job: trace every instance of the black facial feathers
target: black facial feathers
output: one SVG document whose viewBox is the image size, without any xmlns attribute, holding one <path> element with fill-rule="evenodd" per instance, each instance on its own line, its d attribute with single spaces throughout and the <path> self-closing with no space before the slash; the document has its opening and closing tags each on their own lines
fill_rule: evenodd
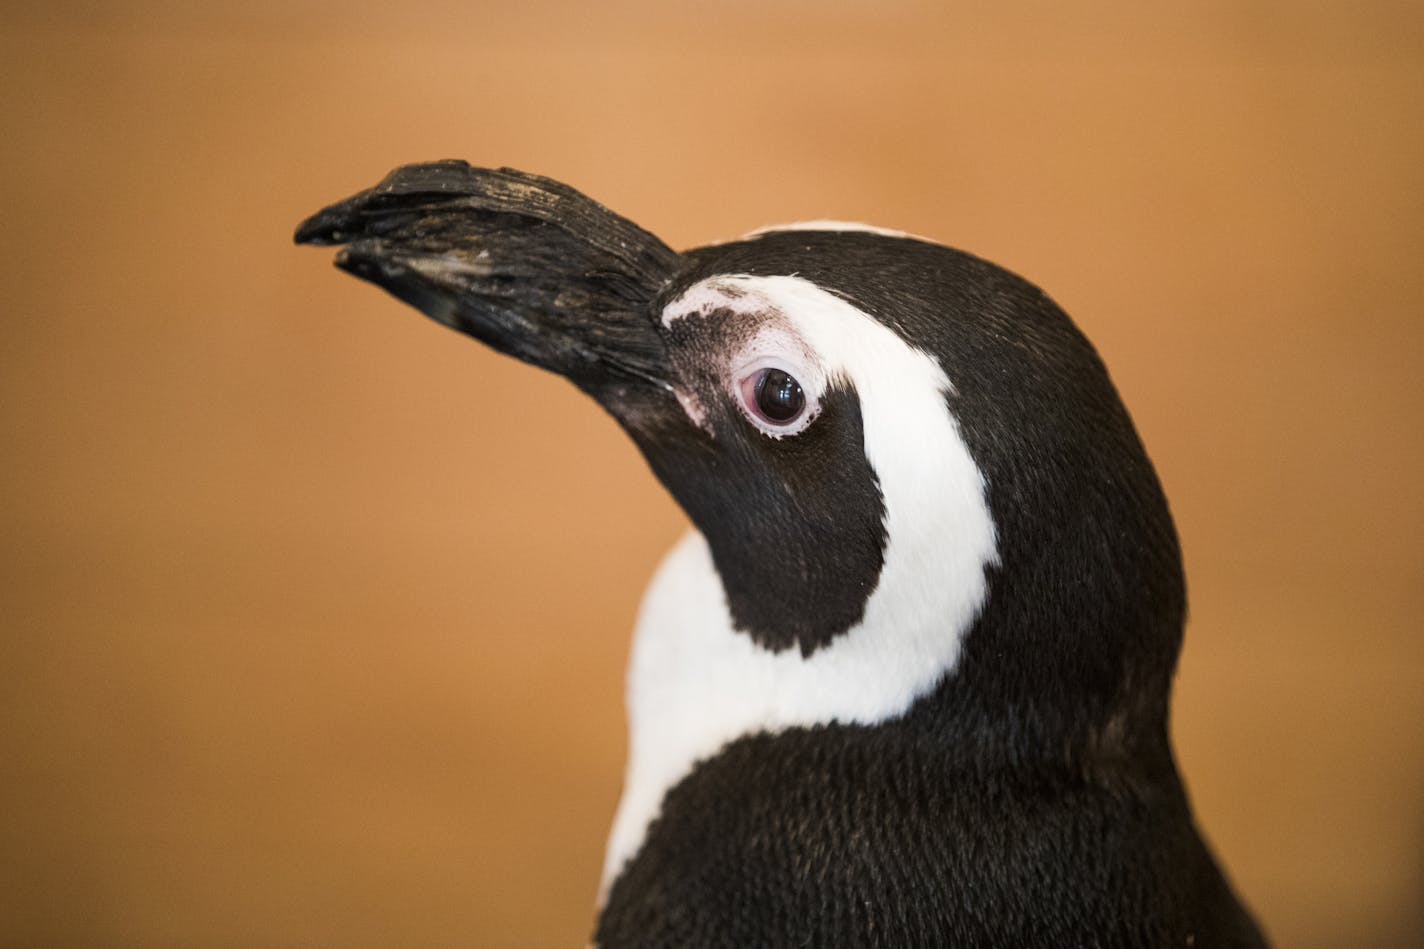
<svg viewBox="0 0 1424 949">
<path fill-rule="evenodd" d="M 853 390 L 835 386 L 822 395 L 820 414 L 803 433 L 777 440 L 754 429 L 735 409 L 725 405 L 708 414 L 716 437 L 699 445 L 681 434 L 665 445 L 651 439 L 642 445 L 651 466 L 706 537 L 736 629 L 773 653 L 794 647 L 807 657 L 859 623 L 880 575 L 885 548 L 884 507 L 876 477 L 865 455 L 859 402 Z"/>
</svg>

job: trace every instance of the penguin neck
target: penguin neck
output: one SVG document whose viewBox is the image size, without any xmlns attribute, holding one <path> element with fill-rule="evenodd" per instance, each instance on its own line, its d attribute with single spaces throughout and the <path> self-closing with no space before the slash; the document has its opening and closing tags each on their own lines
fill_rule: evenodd
<svg viewBox="0 0 1424 949">
<path fill-rule="evenodd" d="M 969 506 L 983 515 L 975 552 L 928 558 L 921 546 L 930 536 L 909 531 L 892 534 L 880 580 L 859 624 L 808 656 L 797 650 L 770 651 L 735 626 L 707 541 L 699 532 L 689 533 L 665 558 L 645 596 L 634 637 L 628 676 L 629 755 L 624 790 L 606 854 L 603 882 L 604 894 L 626 861 L 636 853 L 667 792 L 697 765 L 740 737 L 835 723 L 873 726 L 898 719 L 952 676 L 965 632 L 972 626 L 986 595 L 984 566 L 993 560 L 993 527 L 982 504 Z M 937 562 L 942 572 L 931 583 L 913 567 Z M 973 495 L 982 498 L 976 472 Z M 959 511 L 960 526 L 973 518 Z"/>
<path fill-rule="evenodd" d="M 1121 662 L 1098 668 L 1069 652 L 1082 644 L 1075 631 L 1037 624 L 1014 593 L 1025 582 L 1021 572 L 989 567 L 991 546 L 962 562 L 969 593 L 956 605 L 944 585 L 937 600 L 927 592 L 895 596 L 895 564 L 920 558 L 915 548 L 887 549 L 885 584 L 868 603 L 865 622 L 808 657 L 793 650 L 772 653 L 735 628 L 706 539 L 694 530 L 665 557 L 644 599 L 633 641 L 628 676 L 629 753 L 624 788 L 605 858 L 600 903 L 625 863 L 636 854 L 668 791 L 704 761 L 742 737 L 824 725 L 892 726 L 898 738 L 887 747 L 935 757 L 955 771 L 1043 772 L 1118 787 L 1177 781 L 1165 727 L 1171 663 L 1140 675 Z M 1180 614 L 1176 630 L 1121 630 L 1122 638 L 1179 641 Z M 913 604 L 913 610 L 888 610 L 876 603 Z M 1120 682 L 1097 682 L 1102 676 L 1119 676 Z M 1024 661 L 1034 648 L 1045 653 Z"/>
</svg>

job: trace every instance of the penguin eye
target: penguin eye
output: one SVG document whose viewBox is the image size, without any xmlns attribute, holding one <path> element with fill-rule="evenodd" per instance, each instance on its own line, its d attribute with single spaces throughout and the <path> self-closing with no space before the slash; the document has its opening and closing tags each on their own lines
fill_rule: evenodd
<svg viewBox="0 0 1424 949">
<path fill-rule="evenodd" d="M 784 423 L 794 420 L 804 408 L 805 398 L 801 386 L 790 374 L 778 369 L 769 369 L 758 374 L 755 389 L 755 399 L 758 410 L 770 421 Z"/>
<path fill-rule="evenodd" d="M 806 406 L 806 397 L 801 385 L 792 375 L 781 369 L 772 367 L 761 369 L 747 376 L 741 383 L 742 400 L 748 412 L 757 420 L 776 428 L 788 426 L 795 421 L 804 413 Z"/>
</svg>

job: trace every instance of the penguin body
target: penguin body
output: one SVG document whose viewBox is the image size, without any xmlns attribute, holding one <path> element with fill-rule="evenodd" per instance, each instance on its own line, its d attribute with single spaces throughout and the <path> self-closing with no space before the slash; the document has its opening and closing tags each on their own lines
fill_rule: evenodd
<svg viewBox="0 0 1424 949">
<path fill-rule="evenodd" d="M 572 379 L 618 419 L 696 527 L 660 568 L 642 608 L 629 670 L 630 763 L 605 865 L 595 940 L 600 947 L 794 945 L 933 946 L 1257 946 L 1265 944 L 1197 834 L 1166 736 L 1169 690 L 1186 603 L 1176 535 L 1157 478 L 1099 358 L 1063 312 L 1036 287 L 983 260 L 909 235 L 819 222 L 680 253 L 569 188 L 538 177 L 447 162 L 398 169 L 383 183 L 306 221 L 298 241 L 349 244 L 337 262 L 460 331 Z"/>
</svg>

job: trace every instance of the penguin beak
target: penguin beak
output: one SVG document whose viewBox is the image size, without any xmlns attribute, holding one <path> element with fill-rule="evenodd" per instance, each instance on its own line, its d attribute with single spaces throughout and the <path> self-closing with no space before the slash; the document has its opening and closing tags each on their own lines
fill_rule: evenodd
<svg viewBox="0 0 1424 949">
<path fill-rule="evenodd" d="M 337 267 L 375 284 L 439 322 L 531 364 L 562 374 L 619 414 L 604 396 L 610 391 L 651 388 L 671 397 L 670 368 L 652 301 L 680 267 L 681 257 L 652 235 L 562 183 L 509 169 L 478 169 L 458 160 L 399 167 L 374 187 L 324 209 L 300 224 L 294 237 L 297 244 L 346 245 L 335 258 Z"/>
</svg>

